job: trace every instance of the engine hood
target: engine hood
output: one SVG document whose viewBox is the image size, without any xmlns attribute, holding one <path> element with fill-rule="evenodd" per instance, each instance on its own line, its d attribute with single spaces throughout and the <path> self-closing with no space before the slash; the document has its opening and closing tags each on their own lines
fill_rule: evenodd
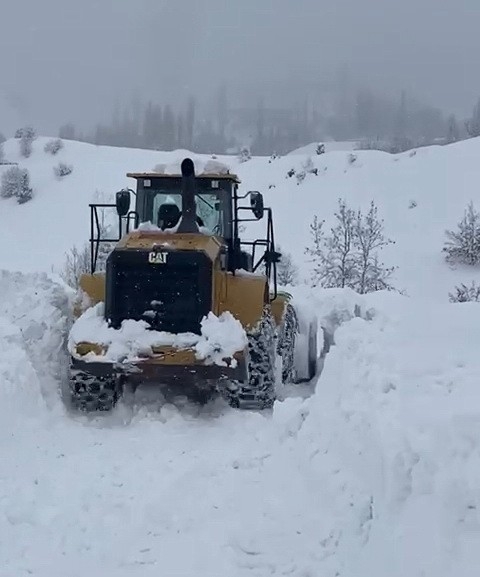
<svg viewBox="0 0 480 577">
<path fill-rule="evenodd" d="M 149 250 L 158 249 L 168 251 L 186 250 L 202 252 L 206 254 L 212 262 L 216 260 L 224 244 L 222 240 L 217 237 L 198 233 L 165 233 L 158 231 L 142 231 L 136 230 L 124 236 L 119 242 L 116 248 L 123 249 L 140 249 Z"/>
</svg>

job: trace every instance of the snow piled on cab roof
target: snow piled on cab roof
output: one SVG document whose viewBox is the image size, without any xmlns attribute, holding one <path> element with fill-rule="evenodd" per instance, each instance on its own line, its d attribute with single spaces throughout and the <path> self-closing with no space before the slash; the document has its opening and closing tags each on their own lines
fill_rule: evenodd
<svg viewBox="0 0 480 577">
<path fill-rule="evenodd" d="M 197 157 L 192 159 L 195 166 L 195 173 L 197 176 L 206 175 L 224 175 L 231 174 L 230 167 L 225 163 L 215 160 L 207 159 L 203 157 Z M 181 175 L 181 163 L 185 157 L 179 157 L 175 162 L 168 164 L 157 164 L 152 171 L 155 173 L 167 175 Z"/>
</svg>

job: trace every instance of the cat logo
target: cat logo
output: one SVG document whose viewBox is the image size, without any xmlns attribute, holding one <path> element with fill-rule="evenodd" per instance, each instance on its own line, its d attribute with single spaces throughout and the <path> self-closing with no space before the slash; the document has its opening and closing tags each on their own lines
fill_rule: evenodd
<svg viewBox="0 0 480 577">
<path fill-rule="evenodd" d="M 168 252 L 159 252 L 153 251 L 149 253 L 148 260 L 150 264 L 166 264 L 167 260 Z"/>
</svg>

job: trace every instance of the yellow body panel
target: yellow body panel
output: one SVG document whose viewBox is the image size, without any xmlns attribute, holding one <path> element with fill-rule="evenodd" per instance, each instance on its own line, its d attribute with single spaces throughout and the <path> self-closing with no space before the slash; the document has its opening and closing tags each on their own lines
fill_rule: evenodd
<svg viewBox="0 0 480 577">
<path fill-rule="evenodd" d="M 288 295 L 284 294 L 278 294 L 276 299 L 272 301 L 271 306 L 273 315 L 277 326 L 281 325 L 283 318 L 284 313 L 286 306 L 290 300 Z"/>
<path fill-rule="evenodd" d="M 180 349 L 170 346 L 152 347 L 153 356 L 146 356 L 142 359 L 136 362 L 136 364 L 148 363 L 150 365 L 188 365 L 186 366 L 195 365 L 200 366 L 204 364 L 203 360 L 197 358 L 194 350 L 190 348 Z M 84 357 L 91 353 L 97 356 L 104 356 L 105 350 L 100 344 L 83 342 L 76 345 L 76 353 L 79 358 Z M 237 351 L 232 357 L 240 362 L 244 355 L 244 351 Z M 223 359 L 228 367 L 231 365 L 232 358 L 230 357 Z"/>
<path fill-rule="evenodd" d="M 265 276 L 252 274 L 244 275 L 240 274 L 234 275 L 225 271 L 217 270 L 214 274 L 214 284 L 213 312 L 218 315 L 228 311 L 236 318 L 240 321 L 242 325 L 246 330 L 253 329 L 260 320 L 266 303 L 267 291 L 267 280 Z"/>
<path fill-rule="evenodd" d="M 117 248 L 150 249 L 156 246 L 170 250 L 187 250 L 203 252 L 209 257 L 212 262 L 216 260 L 223 244 L 217 237 L 206 235 L 193 233 L 187 234 L 172 234 L 155 231 L 146 231 L 136 230 L 124 236 L 117 245 Z"/>
<path fill-rule="evenodd" d="M 101 273 L 87 274 L 81 275 L 79 283 L 81 290 L 87 294 L 91 301 L 93 306 L 94 305 L 100 302 L 104 302 L 105 298 L 105 273 Z"/>
</svg>

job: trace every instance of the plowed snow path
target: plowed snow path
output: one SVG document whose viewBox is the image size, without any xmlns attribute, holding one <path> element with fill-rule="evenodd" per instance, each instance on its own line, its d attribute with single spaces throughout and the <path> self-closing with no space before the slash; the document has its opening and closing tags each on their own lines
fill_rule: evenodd
<svg viewBox="0 0 480 577">
<path fill-rule="evenodd" d="M 276 404 L 273 414 L 238 413 L 217 402 L 200 410 L 188 404 L 184 408 L 147 406 L 130 411 L 121 406 L 110 416 L 90 418 L 67 414 L 57 392 L 65 362 L 61 346 L 67 324 L 65 293 L 45 277 L 0 274 L 0 429 L 0 576 L 75 577 L 179 576 L 184 577 L 259 577 L 287 575 L 298 577 L 444 577 L 477 575 L 479 561 L 480 462 L 479 359 L 480 313 L 473 305 L 434 308 L 391 295 L 376 295 L 365 300 L 347 291 L 327 291 L 302 295 L 315 304 L 324 323 L 339 327 L 315 395 L 305 400 L 291 398 Z"/>
</svg>

